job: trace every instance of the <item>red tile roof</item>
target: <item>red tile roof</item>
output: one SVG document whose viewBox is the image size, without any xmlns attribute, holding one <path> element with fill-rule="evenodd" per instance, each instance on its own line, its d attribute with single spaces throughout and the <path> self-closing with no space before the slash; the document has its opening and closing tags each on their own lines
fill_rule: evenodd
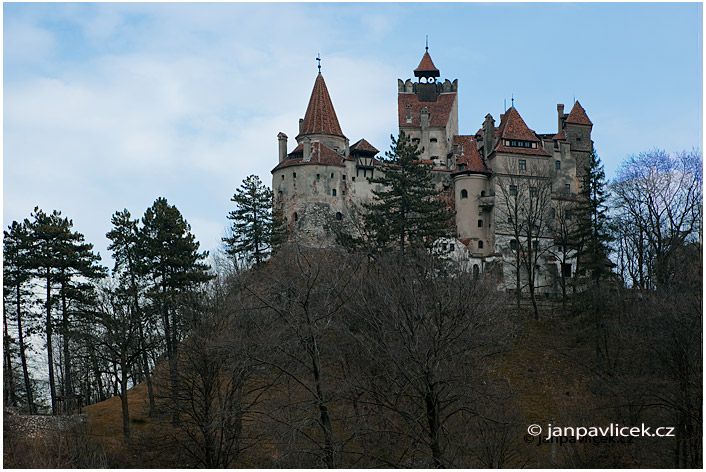
<svg viewBox="0 0 706 472">
<path fill-rule="evenodd" d="M 527 141 L 538 142 L 539 140 L 534 132 L 530 129 L 527 126 L 517 110 L 513 106 L 502 115 L 501 123 L 498 128 L 500 137 L 506 139 L 522 140 Z"/>
<path fill-rule="evenodd" d="M 418 67 L 414 70 L 415 76 L 431 76 L 437 77 L 440 75 L 440 71 L 436 68 L 427 50 L 422 58 Z"/>
<path fill-rule="evenodd" d="M 420 121 L 421 111 L 424 107 L 428 108 L 430 115 L 430 126 L 435 127 L 445 127 L 448 122 L 457 94 L 454 92 L 450 93 L 443 93 L 439 95 L 436 102 L 420 102 L 416 94 L 412 93 L 398 93 L 398 109 L 399 127 L 421 127 Z M 407 123 L 407 105 L 411 106 L 411 123 Z"/>
<path fill-rule="evenodd" d="M 318 134 L 331 135 L 345 137 L 342 132 L 328 91 L 321 72 L 317 76 L 304 119 L 304 122 L 299 136 Z"/>
<path fill-rule="evenodd" d="M 498 139 L 493 151 L 517 154 L 548 156 L 551 155 L 543 149 L 541 142 L 533 130 L 529 129 L 520 115 L 514 107 L 510 107 L 505 114 L 501 115 L 501 122 L 497 130 L 496 135 Z M 530 148 L 512 147 L 503 145 L 506 139 L 526 141 L 537 143 L 537 149 Z"/>
<path fill-rule="evenodd" d="M 477 149 L 475 137 L 471 136 L 454 136 L 453 143 L 455 147 L 458 146 L 454 153 L 456 158 L 457 172 L 491 173 L 490 172 L 483 161 Z"/>
<path fill-rule="evenodd" d="M 311 152 L 308 160 L 304 162 L 303 155 L 303 144 L 301 143 L 292 151 L 288 155 L 286 159 L 278 164 L 272 171 L 287 167 L 298 165 L 329 165 L 344 166 L 344 157 L 320 142 L 316 141 L 311 143 Z"/>
<path fill-rule="evenodd" d="M 592 123 L 588 117 L 585 111 L 579 102 L 580 101 L 576 101 L 571 111 L 566 119 L 566 123 L 573 123 L 587 125 L 592 125 Z"/>
<path fill-rule="evenodd" d="M 553 136 L 552 137 L 551 139 L 556 140 L 566 140 L 566 138 L 564 130 L 561 130 L 561 131 Z"/>
<path fill-rule="evenodd" d="M 371 152 L 375 154 L 380 152 L 364 139 L 360 139 L 359 141 L 352 145 L 349 149 L 351 153 L 354 151 L 360 151 Z"/>
</svg>

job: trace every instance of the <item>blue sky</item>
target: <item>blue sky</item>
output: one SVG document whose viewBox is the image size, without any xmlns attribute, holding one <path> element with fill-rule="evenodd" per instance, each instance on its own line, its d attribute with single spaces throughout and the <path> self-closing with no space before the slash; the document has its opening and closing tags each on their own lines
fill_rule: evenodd
<svg viewBox="0 0 706 472">
<path fill-rule="evenodd" d="M 557 130 L 556 103 L 571 108 L 575 96 L 593 122 L 593 140 L 610 178 L 626 155 L 657 148 L 676 151 L 701 147 L 702 74 L 701 3 L 534 3 L 474 4 L 459 3 L 209 4 L 61 4 L 3 4 L 4 59 L 3 224 L 27 217 L 36 204 L 46 211 L 60 209 L 100 252 L 106 265 L 112 266 L 105 236 L 113 213 L 127 207 L 136 218 L 161 195 L 181 210 L 205 250 L 215 250 L 228 223 L 225 215 L 233 209 L 229 200 L 244 177 L 254 172 L 270 185 L 270 171 L 277 163 L 277 132 L 295 136 L 316 76 L 316 54 L 321 53 L 323 72 L 344 133 L 353 143 L 362 137 L 382 151 L 389 149 L 389 134 L 396 134 L 396 80 L 410 78 L 424 51 L 425 35 L 429 35 L 429 51 L 443 78 L 458 79 L 460 133 L 475 134 L 488 112 L 497 119 L 514 93 L 516 107 L 530 128 L 541 134 Z"/>
</svg>

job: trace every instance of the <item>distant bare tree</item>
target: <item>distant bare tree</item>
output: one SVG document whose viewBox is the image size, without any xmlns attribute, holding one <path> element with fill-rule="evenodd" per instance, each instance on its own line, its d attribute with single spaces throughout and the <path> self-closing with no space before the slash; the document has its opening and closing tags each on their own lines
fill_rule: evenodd
<svg viewBox="0 0 706 472">
<path fill-rule="evenodd" d="M 518 312 L 520 307 L 522 287 L 527 285 L 536 320 L 540 317 L 536 299 L 536 292 L 541 260 L 553 244 L 550 231 L 550 210 L 552 202 L 552 173 L 543 161 L 526 163 L 521 170 L 517 160 L 506 160 L 502 172 L 495 174 L 495 193 L 498 200 L 496 223 L 496 232 L 511 236 L 511 248 L 514 258 L 511 262 L 515 271 L 516 300 Z M 526 274 L 526 284 L 522 279 L 522 274 Z"/>
<path fill-rule="evenodd" d="M 335 417 L 340 394 L 336 387 L 338 380 L 337 367 L 341 361 L 341 355 L 335 335 L 345 305 L 349 299 L 360 258 L 336 250 L 324 251 L 309 251 L 295 245 L 281 248 L 277 258 L 242 282 L 251 296 L 253 331 L 267 348 L 251 356 L 279 379 L 278 390 L 287 394 L 272 399 L 261 411 L 280 431 L 280 447 L 284 452 L 281 461 L 287 466 L 310 467 L 335 467 L 340 465 L 340 451 L 345 439 L 338 436 L 340 419 Z"/>
<path fill-rule="evenodd" d="M 267 382 L 258 377 L 257 365 L 252 358 L 257 355 L 247 317 L 237 310 L 238 300 L 234 297 L 226 302 L 224 289 L 213 289 L 208 301 L 201 304 L 207 307 L 208 313 L 202 313 L 199 326 L 194 329 L 192 335 L 182 343 L 178 395 L 173 401 L 172 407 L 179 409 L 181 419 L 178 429 L 186 435 L 177 437 L 177 442 L 200 466 L 211 469 L 237 466 L 243 452 L 257 443 L 252 431 L 244 432 L 244 424 L 252 414 L 252 409 L 259 402 L 262 392 L 266 390 Z"/>
<path fill-rule="evenodd" d="M 548 251 L 559 263 L 559 278 L 562 294 L 562 311 L 566 314 L 567 293 L 568 277 L 576 274 L 571 274 L 571 264 L 576 254 L 574 247 L 575 243 L 574 235 L 576 230 L 576 199 L 567 194 L 565 195 L 558 195 L 552 199 L 553 217 L 551 220 L 551 227 L 554 237 L 554 244 L 549 247 Z"/>
<path fill-rule="evenodd" d="M 669 260 L 671 253 L 678 250 L 686 244 L 701 239 L 702 227 L 702 188 L 703 180 L 701 155 L 696 152 L 684 152 L 674 155 L 659 150 L 656 150 L 629 157 L 618 170 L 618 176 L 610 188 L 613 196 L 612 206 L 617 216 L 618 223 L 614 227 L 616 232 L 618 265 L 624 280 L 639 288 L 653 288 L 660 284 L 664 284 L 674 277 L 678 276 L 678 272 L 669 271 L 663 262 Z"/>
<path fill-rule="evenodd" d="M 347 379 L 355 385 L 357 412 L 363 446 L 360 453 L 380 464 L 398 467 L 456 467 L 467 463 L 466 442 L 472 433 L 467 427 L 469 421 L 478 413 L 473 406 L 483 387 L 482 381 L 488 357 L 499 350 L 510 331 L 499 310 L 502 299 L 483 281 L 466 272 L 458 271 L 428 253 L 407 251 L 403 258 L 399 253 L 383 256 L 356 281 L 357 295 L 352 299 L 346 318 L 349 338 L 354 339 L 357 349 Z"/>
</svg>

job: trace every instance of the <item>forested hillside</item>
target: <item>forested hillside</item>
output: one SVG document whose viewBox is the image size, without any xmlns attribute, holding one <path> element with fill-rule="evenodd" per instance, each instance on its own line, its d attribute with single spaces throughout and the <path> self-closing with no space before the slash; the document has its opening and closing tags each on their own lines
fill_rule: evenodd
<svg viewBox="0 0 706 472">
<path fill-rule="evenodd" d="M 109 272 L 68 218 L 36 209 L 24 222 L 15 222 L 4 232 L 4 466 L 9 467 L 297 467 L 406 467 L 411 468 L 452 467 L 702 467 L 702 255 L 701 162 L 691 154 L 673 157 L 651 153 L 627 160 L 614 183 L 604 189 L 598 160 L 587 174 L 586 191 L 575 214 L 582 223 L 568 239 L 578 247 L 585 275 L 566 279 L 562 295 L 552 299 L 507 293 L 492 273 L 479 274 L 433 250 L 433 236 L 392 238 L 386 231 L 383 212 L 376 216 L 373 234 L 385 233 L 383 242 L 343 237 L 344 247 L 304 248 L 287 235 L 275 210 L 259 211 L 269 189 L 249 177 L 235 195 L 232 233 L 224 239 L 227 250 L 210 265 L 180 211 L 161 197 L 137 220 L 126 210 L 114 213 L 109 234 L 114 264 Z M 73 426 L 29 432 L 23 415 L 74 415 L 81 409 L 86 421 Z M 573 432 L 546 442 L 551 426 L 580 428 L 637 427 L 642 434 L 623 438 L 606 432 L 577 440 Z M 47 379 L 29 368 L 27 359 L 46 351 Z M 529 427 L 538 425 L 545 431 L 539 436 Z M 557 235 L 557 245 L 569 244 Z"/>
</svg>

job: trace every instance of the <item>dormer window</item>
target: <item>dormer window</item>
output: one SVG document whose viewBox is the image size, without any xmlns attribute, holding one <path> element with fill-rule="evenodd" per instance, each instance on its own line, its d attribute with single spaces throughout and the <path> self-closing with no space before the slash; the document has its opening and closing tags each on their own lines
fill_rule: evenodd
<svg viewBox="0 0 706 472">
<path fill-rule="evenodd" d="M 537 147 L 537 143 L 529 142 L 531 141 L 513 140 L 505 140 L 505 145 L 509 147 L 529 148 L 533 148 L 536 149 Z"/>
</svg>

